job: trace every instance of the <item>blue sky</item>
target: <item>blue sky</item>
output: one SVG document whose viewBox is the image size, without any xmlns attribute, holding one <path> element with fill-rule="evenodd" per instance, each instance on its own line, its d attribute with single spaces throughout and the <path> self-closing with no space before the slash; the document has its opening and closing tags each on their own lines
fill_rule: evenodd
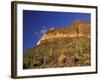
<svg viewBox="0 0 100 80">
<path fill-rule="evenodd" d="M 29 48 L 31 48 L 35 47 L 37 43 L 42 36 L 48 29 L 52 29 L 61 27 L 68 26 L 74 22 L 75 21 L 79 19 L 82 20 L 90 21 L 91 19 L 91 14 L 87 13 L 79 13 L 63 12 L 55 12 L 39 11 L 23 10 L 23 49 L 25 53 Z"/>
</svg>

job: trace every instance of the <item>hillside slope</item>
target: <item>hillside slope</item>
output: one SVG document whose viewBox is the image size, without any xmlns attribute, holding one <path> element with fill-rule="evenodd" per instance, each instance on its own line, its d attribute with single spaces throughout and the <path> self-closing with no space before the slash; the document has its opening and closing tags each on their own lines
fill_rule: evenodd
<svg viewBox="0 0 100 80">
<path fill-rule="evenodd" d="M 73 23 L 73 24 L 68 27 L 59 28 L 51 30 L 49 30 L 44 34 L 40 40 L 40 42 L 37 46 L 33 48 L 28 50 L 24 55 L 23 66 L 24 69 L 39 68 L 44 68 L 61 67 L 65 67 L 82 66 L 89 66 L 91 65 L 90 60 L 91 56 L 90 51 L 91 47 L 90 46 L 90 23 L 85 21 L 79 20 L 78 20 Z"/>
</svg>

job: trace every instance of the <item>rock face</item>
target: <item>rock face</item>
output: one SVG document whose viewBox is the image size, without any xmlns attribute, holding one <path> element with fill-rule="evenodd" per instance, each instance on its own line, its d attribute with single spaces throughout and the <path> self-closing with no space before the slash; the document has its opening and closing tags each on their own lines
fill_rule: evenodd
<svg viewBox="0 0 100 80">
<path fill-rule="evenodd" d="M 23 69 L 41 68 L 42 68 L 65 67 L 69 67 L 86 66 L 90 66 L 91 64 L 91 41 L 90 34 L 91 32 L 90 25 L 91 27 L 90 22 L 85 21 L 81 20 L 78 20 L 76 21 L 72 24 L 70 26 L 60 27 L 62 28 L 51 29 L 46 32 L 39 41 L 37 45 L 33 48 L 29 49 L 23 56 Z"/>
<path fill-rule="evenodd" d="M 79 20 L 78 20 L 71 25 L 67 27 L 59 28 L 51 30 L 48 30 L 42 37 L 38 43 L 38 45 L 42 43 L 43 41 L 48 40 L 53 41 L 51 40 L 57 39 L 71 37 L 90 37 L 90 23 L 85 21 Z"/>
</svg>

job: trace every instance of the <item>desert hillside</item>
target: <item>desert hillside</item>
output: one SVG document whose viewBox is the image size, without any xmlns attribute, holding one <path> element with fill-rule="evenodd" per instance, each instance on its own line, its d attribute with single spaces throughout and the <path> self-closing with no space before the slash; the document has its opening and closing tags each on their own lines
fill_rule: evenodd
<svg viewBox="0 0 100 80">
<path fill-rule="evenodd" d="M 39 41 L 37 46 L 28 50 L 25 54 L 24 52 L 23 58 L 24 57 L 23 63 L 23 67 L 24 69 L 39 68 L 44 68 L 61 67 L 65 67 L 82 66 L 87 66 L 91 65 L 90 60 L 91 56 L 90 51 L 91 47 L 90 46 L 90 29 L 91 31 L 90 27 L 90 25 L 91 27 L 90 22 L 85 21 L 81 20 L 76 20 L 74 23 L 69 26 L 66 26 L 62 28 L 58 28 L 50 30 L 47 31 L 42 37 Z"/>
</svg>

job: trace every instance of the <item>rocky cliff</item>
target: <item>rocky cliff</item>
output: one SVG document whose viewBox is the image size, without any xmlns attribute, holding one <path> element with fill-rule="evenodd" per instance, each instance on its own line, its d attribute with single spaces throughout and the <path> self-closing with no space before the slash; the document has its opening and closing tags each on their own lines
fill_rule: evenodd
<svg viewBox="0 0 100 80">
<path fill-rule="evenodd" d="M 80 20 L 76 20 L 78 21 L 75 21 L 72 25 L 63 27 L 64 28 L 59 28 L 51 30 L 49 30 L 44 34 L 40 40 L 39 39 L 38 45 L 45 41 L 49 40 L 50 41 L 54 40 L 55 39 L 65 38 L 72 37 L 90 37 L 90 23 L 86 21 Z"/>
</svg>

